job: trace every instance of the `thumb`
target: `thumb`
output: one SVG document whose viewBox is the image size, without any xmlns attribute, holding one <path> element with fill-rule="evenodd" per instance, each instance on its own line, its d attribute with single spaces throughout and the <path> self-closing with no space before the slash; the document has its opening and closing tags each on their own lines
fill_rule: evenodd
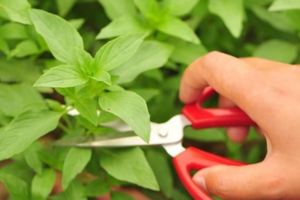
<svg viewBox="0 0 300 200">
<path fill-rule="evenodd" d="M 283 185 L 282 187 L 283 182 L 281 177 L 282 171 L 277 173 L 276 166 L 269 165 L 266 161 L 259 163 L 245 166 L 241 167 L 233 166 L 225 166 L 221 165 L 204 169 L 196 173 L 193 178 L 194 182 L 200 186 L 204 188 L 210 193 L 218 196 L 225 199 L 250 199 L 256 200 L 259 199 L 281 199 L 283 192 L 282 193 Z"/>
</svg>

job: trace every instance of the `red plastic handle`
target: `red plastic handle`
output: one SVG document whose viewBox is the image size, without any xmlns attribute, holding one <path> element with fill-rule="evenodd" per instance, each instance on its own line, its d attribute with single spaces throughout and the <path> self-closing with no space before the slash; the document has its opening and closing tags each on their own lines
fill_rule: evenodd
<svg viewBox="0 0 300 200">
<path fill-rule="evenodd" d="M 209 167 L 222 164 L 239 166 L 244 165 L 240 162 L 231 160 L 212 154 L 198 149 L 193 147 L 189 147 L 183 152 L 177 156 L 173 158 L 173 163 L 179 177 L 182 183 L 192 197 L 196 200 L 213 200 L 209 196 L 206 191 L 205 191 L 194 183 L 190 174 L 194 170 L 199 170 L 203 168 Z"/>
<path fill-rule="evenodd" d="M 203 108 L 202 103 L 215 93 L 215 92 L 211 87 L 207 87 L 202 93 L 200 97 L 198 102 L 193 103 L 185 105 L 182 112 L 190 121 L 192 123 L 192 127 L 197 128 L 204 128 L 228 126 L 250 126 L 255 124 L 245 113 L 238 108 Z"/>
</svg>

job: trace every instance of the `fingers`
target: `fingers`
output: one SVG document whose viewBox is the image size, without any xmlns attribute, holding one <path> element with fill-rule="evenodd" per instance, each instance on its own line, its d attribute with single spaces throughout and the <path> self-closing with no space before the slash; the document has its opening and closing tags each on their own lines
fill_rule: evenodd
<svg viewBox="0 0 300 200">
<path fill-rule="evenodd" d="M 200 187 L 204 187 L 208 192 L 218 196 L 225 199 L 237 199 L 241 200 L 248 199 L 254 200 L 259 199 L 269 200 L 267 199 L 283 199 L 283 193 L 284 188 L 283 183 L 285 178 L 281 170 L 278 169 L 276 165 L 271 165 L 266 162 L 262 162 L 262 163 L 240 167 L 230 166 L 218 166 L 205 169 L 196 173 L 193 179 Z"/>
<path fill-rule="evenodd" d="M 188 67 L 182 78 L 180 89 L 180 97 L 183 102 L 188 103 L 194 101 L 198 98 L 200 92 L 208 85 L 212 86 L 220 94 L 236 103 L 236 105 L 246 112 L 259 126 L 263 120 L 264 123 L 267 116 L 266 116 L 270 111 L 270 105 L 272 105 L 273 99 L 272 90 L 268 87 L 266 87 L 266 81 L 263 72 L 253 67 L 246 62 L 226 54 L 218 52 L 212 52 L 197 60 Z"/>
<path fill-rule="evenodd" d="M 246 138 L 247 137 L 249 128 L 247 127 L 242 126 L 240 127 L 228 127 L 226 131 L 228 136 L 232 141 L 240 143 L 244 141 Z M 219 107 L 224 108 L 228 108 L 237 106 L 233 103 L 233 102 L 226 98 L 222 96 L 220 96 L 219 101 Z"/>
</svg>

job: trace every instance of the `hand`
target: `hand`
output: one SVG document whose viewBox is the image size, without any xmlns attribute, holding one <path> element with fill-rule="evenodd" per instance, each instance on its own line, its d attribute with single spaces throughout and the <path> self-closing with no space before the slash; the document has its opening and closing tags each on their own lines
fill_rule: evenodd
<svg viewBox="0 0 300 200">
<path fill-rule="evenodd" d="M 300 199 L 300 88 L 300 68 L 295 66 L 267 60 L 255 58 L 248 58 L 240 59 L 218 52 L 212 52 L 197 60 L 188 67 L 184 74 L 181 82 L 180 97 L 182 101 L 186 103 L 195 101 L 202 90 L 209 85 L 213 87 L 217 92 L 223 96 L 221 103 L 222 106 L 232 106 L 235 104 L 247 113 L 257 124 L 267 143 L 267 154 L 264 160 L 259 163 L 241 167 L 227 166 L 217 166 L 205 169 L 196 173 L 194 177 L 194 181 L 209 192 L 225 199 L 251 199 L 256 200 L 273 199 Z M 236 141 L 242 141 L 246 136 L 247 129 L 241 128 L 229 129 L 229 136 Z"/>
</svg>

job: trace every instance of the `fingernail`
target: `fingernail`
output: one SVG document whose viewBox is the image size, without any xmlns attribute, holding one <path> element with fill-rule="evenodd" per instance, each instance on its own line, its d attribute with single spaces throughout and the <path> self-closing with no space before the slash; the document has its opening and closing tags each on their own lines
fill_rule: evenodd
<svg viewBox="0 0 300 200">
<path fill-rule="evenodd" d="M 199 177 L 195 177 L 194 180 L 194 182 L 202 188 L 206 190 L 206 186 L 204 177 L 200 176 Z"/>
</svg>

